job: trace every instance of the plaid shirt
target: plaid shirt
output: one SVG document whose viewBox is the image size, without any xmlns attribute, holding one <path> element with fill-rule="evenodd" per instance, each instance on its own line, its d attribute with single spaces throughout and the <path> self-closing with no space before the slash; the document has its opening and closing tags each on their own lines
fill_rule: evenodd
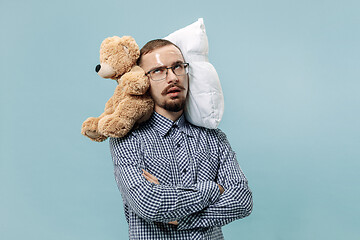
<svg viewBox="0 0 360 240">
<path fill-rule="evenodd" d="M 110 138 L 110 145 L 114 166 L 115 178 L 123 200 L 126 219 L 129 225 L 129 239 L 169 239 L 173 240 L 196 239 L 223 239 L 221 227 L 237 219 L 248 216 L 252 210 L 252 194 L 248 186 L 247 181 L 226 138 L 225 134 L 218 129 L 208 129 L 194 126 L 187 122 L 183 115 L 175 122 L 168 119 L 155 112 L 147 122 L 124 138 Z M 149 183 L 142 174 L 142 168 L 158 178 L 159 184 Z M 226 191 L 221 195 L 216 183 L 220 184 Z M 168 222 L 178 220 L 178 226 L 170 224 Z"/>
</svg>

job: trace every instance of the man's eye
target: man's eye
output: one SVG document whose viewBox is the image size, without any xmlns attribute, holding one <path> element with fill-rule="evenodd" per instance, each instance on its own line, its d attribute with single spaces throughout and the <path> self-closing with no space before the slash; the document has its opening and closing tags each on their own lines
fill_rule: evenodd
<svg viewBox="0 0 360 240">
<path fill-rule="evenodd" d="M 160 69 L 155 69 L 151 72 L 154 74 L 160 74 L 165 71 L 164 70 L 163 68 L 158 68 Z"/>
<path fill-rule="evenodd" d="M 182 65 L 181 64 L 177 64 L 173 66 L 173 68 L 174 70 L 179 69 L 183 68 L 182 67 Z"/>
</svg>

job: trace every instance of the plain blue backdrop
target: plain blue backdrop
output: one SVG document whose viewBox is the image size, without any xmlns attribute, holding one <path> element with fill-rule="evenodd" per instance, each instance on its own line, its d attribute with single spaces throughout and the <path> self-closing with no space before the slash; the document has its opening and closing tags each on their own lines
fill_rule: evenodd
<svg viewBox="0 0 360 240">
<path fill-rule="evenodd" d="M 241 166 L 247 177 L 254 196 L 254 210 L 250 217 L 233 222 L 223 228 L 226 239 L 276 240 L 333 239 L 360 239 L 359 221 L 360 119 L 360 28 L 359 1 L 304 0 L 298 1 L 274 0 L 234 1 L 122 1 L 110 0 L 96 1 L 74 0 L 52 1 L 0 0 L 0 67 L 1 71 L 0 100 L 1 107 L 0 130 L 0 239 L 9 240 L 32 239 L 71 240 L 126 239 L 128 227 L 123 212 L 122 200 L 114 179 L 108 142 L 98 143 L 91 141 L 80 134 L 81 124 L 87 117 L 99 115 L 116 86 L 113 81 L 102 79 L 93 71 L 99 60 L 99 47 L 103 39 L 110 36 L 132 35 L 142 47 L 149 39 L 160 38 L 203 17 L 205 22 L 210 46 L 209 58 L 219 73 L 225 97 L 225 112 L 220 127 L 227 134 Z"/>
</svg>

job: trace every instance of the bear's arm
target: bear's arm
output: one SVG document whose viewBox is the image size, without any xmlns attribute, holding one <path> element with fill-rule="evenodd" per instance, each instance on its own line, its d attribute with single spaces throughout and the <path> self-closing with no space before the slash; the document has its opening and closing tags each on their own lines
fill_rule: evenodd
<svg viewBox="0 0 360 240">
<path fill-rule="evenodd" d="M 138 67 L 140 66 L 134 66 L 131 71 L 123 75 L 120 79 L 120 85 L 124 86 L 124 90 L 127 94 L 134 95 L 142 95 L 146 93 L 149 88 L 150 84 L 149 80 L 142 68 Z"/>
</svg>

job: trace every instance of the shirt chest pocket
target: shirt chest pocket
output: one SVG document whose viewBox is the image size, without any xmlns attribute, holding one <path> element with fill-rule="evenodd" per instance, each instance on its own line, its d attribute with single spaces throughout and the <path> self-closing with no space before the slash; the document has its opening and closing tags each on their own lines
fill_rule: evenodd
<svg viewBox="0 0 360 240">
<path fill-rule="evenodd" d="M 160 184 L 171 184 L 171 162 L 168 158 L 161 156 L 145 156 L 144 159 L 145 167 L 148 172 L 153 175 L 157 178 Z"/>
<path fill-rule="evenodd" d="M 216 153 L 208 152 L 198 152 L 193 155 L 193 160 L 196 165 L 196 176 L 197 182 L 206 181 L 208 180 L 215 181 L 217 180 L 217 175 L 220 163 L 218 159 L 218 155 Z"/>
</svg>

